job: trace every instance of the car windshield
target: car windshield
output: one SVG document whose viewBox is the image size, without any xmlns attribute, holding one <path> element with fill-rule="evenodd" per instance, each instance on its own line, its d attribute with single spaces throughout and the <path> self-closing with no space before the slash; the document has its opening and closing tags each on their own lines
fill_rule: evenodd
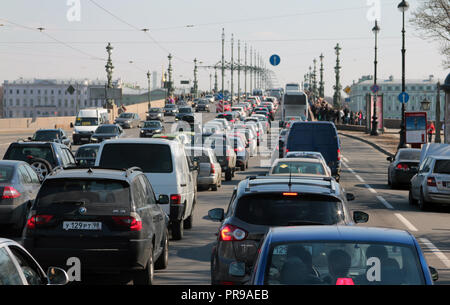
<svg viewBox="0 0 450 305">
<path fill-rule="evenodd" d="M 0 165 L 0 183 L 9 182 L 11 181 L 14 171 L 14 167 L 5 165 Z"/>
<path fill-rule="evenodd" d="M 450 174 L 450 160 L 436 160 L 434 169 L 434 173 L 441 174 Z"/>
<path fill-rule="evenodd" d="M 160 108 L 153 108 L 148 111 L 151 113 L 159 113 L 163 110 Z"/>
<path fill-rule="evenodd" d="M 398 156 L 398 160 L 415 160 L 419 161 L 420 160 L 421 150 L 415 151 L 405 150 L 407 151 L 400 151 Z"/>
<path fill-rule="evenodd" d="M 325 171 L 323 167 L 322 163 L 311 162 L 303 161 L 283 161 L 276 164 L 273 168 L 271 174 L 300 174 L 321 175 L 325 175 Z"/>
<path fill-rule="evenodd" d="M 400 244 L 357 242 L 340 242 L 332 241 L 306 242 L 282 242 L 271 245 L 267 258 L 268 266 L 265 272 L 264 285 L 340 285 L 344 284 L 365 285 L 424 285 L 424 279 L 419 259 L 415 248 Z"/>
<path fill-rule="evenodd" d="M 123 113 L 119 115 L 119 118 L 132 118 L 133 114 L 131 113 Z"/>
<path fill-rule="evenodd" d="M 171 151 L 169 145 L 157 144 L 120 143 L 116 143 L 114 144 L 110 144 L 104 145 L 99 164 L 100 167 L 122 169 L 136 166 L 141 168 L 145 173 L 170 173 L 173 171 Z M 132 158 L 124 158 L 124 156 L 132 156 Z"/>
<path fill-rule="evenodd" d="M 124 181 L 92 179 L 49 179 L 43 184 L 36 200 L 36 206 L 39 208 L 49 207 L 53 205 L 76 204 L 82 203 L 85 205 L 109 205 L 122 206 L 130 204 L 130 189 L 128 184 Z"/>
<path fill-rule="evenodd" d="M 200 104 L 207 104 L 210 102 L 203 100 L 201 100 L 197 103 Z"/>
<path fill-rule="evenodd" d="M 161 127 L 161 123 L 156 121 L 152 121 L 148 122 L 145 122 L 144 124 L 144 128 L 157 128 Z"/>
<path fill-rule="evenodd" d="M 32 139 L 35 141 L 52 141 L 55 139 L 59 139 L 59 131 L 55 130 L 42 130 L 40 131 L 36 131 Z"/>
<path fill-rule="evenodd" d="M 76 119 L 75 126 L 94 126 L 98 125 L 98 120 L 97 118 L 81 117 L 77 117 Z"/>
<path fill-rule="evenodd" d="M 115 126 L 100 126 L 96 129 L 95 133 L 100 134 L 113 134 L 117 133 L 117 127 Z"/>
<path fill-rule="evenodd" d="M 192 113 L 192 108 L 180 108 L 179 111 L 181 113 Z"/>
<path fill-rule="evenodd" d="M 344 218 L 341 202 L 337 199 L 331 196 L 313 195 L 304 194 L 300 195 L 295 195 L 295 193 L 288 193 L 283 196 L 283 193 L 271 194 L 263 194 L 244 196 L 239 199 L 235 209 L 235 217 L 249 224 L 269 226 L 285 226 L 309 224 L 318 224 L 331 225 L 336 224 L 343 220 Z"/>
<path fill-rule="evenodd" d="M 51 148 L 47 146 L 42 147 L 25 145 L 18 145 L 12 147 L 6 152 L 4 159 L 7 160 L 16 160 L 28 162 L 32 159 L 39 158 L 44 159 L 49 162 L 53 166 L 57 166 Z"/>
<path fill-rule="evenodd" d="M 165 105 L 165 108 L 176 108 L 177 106 L 173 104 L 169 104 Z"/>
<path fill-rule="evenodd" d="M 95 160 L 98 150 L 99 150 L 99 146 L 89 146 L 87 147 L 81 147 L 77 150 L 75 158 L 94 158 Z"/>
</svg>

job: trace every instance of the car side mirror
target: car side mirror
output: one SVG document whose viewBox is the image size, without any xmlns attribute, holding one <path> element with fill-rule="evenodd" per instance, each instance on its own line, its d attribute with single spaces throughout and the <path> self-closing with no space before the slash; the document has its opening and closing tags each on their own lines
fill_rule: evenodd
<svg viewBox="0 0 450 305">
<path fill-rule="evenodd" d="M 354 194 L 350 193 L 347 193 L 346 196 L 347 201 L 351 201 L 355 200 L 355 198 Z"/>
<path fill-rule="evenodd" d="M 208 211 L 208 217 L 213 221 L 223 221 L 224 217 L 224 209 L 220 208 L 216 208 Z"/>
<path fill-rule="evenodd" d="M 369 215 L 367 213 L 360 211 L 354 211 L 353 214 L 353 219 L 355 223 L 364 223 L 368 222 L 369 218 Z"/>
<path fill-rule="evenodd" d="M 161 204 L 169 204 L 169 196 L 167 195 L 159 195 L 158 202 L 156 203 Z"/>
<path fill-rule="evenodd" d="M 31 141 L 32 139 L 32 137 L 28 137 L 28 140 Z"/>
<path fill-rule="evenodd" d="M 430 266 L 429 268 L 431 276 L 433 281 L 437 281 L 439 278 L 438 271 L 434 268 Z"/>
<path fill-rule="evenodd" d="M 392 162 L 393 160 L 394 159 L 390 156 L 386 158 L 386 160 Z"/>
<path fill-rule="evenodd" d="M 47 273 L 47 277 L 48 285 L 65 285 L 69 282 L 69 278 L 67 274 L 63 269 L 55 267 L 49 267 Z"/>
<path fill-rule="evenodd" d="M 74 126 L 72 122 L 70 124 L 70 128 L 73 128 Z"/>
</svg>

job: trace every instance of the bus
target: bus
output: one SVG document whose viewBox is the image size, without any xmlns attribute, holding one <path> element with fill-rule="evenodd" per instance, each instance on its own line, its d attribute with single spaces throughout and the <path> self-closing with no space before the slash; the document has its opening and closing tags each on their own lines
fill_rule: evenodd
<svg viewBox="0 0 450 305">
<path fill-rule="evenodd" d="M 285 91 L 286 93 L 291 92 L 300 92 L 300 85 L 297 83 L 288 83 L 285 88 L 287 89 Z"/>
<path fill-rule="evenodd" d="M 296 116 L 301 117 L 303 121 L 307 121 L 309 118 L 309 104 L 307 95 L 301 91 L 286 91 L 283 97 L 282 102 L 282 121 L 285 121 L 286 116 Z"/>
</svg>

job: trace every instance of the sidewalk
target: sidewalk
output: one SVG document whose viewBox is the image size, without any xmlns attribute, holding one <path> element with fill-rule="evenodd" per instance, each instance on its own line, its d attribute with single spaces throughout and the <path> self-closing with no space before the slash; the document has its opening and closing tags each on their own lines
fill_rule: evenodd
<svg viewBox="0 0 450 305">
<path fill-rule="evenodd" d="M 388 156 L 392 156 L 396 154 L 398 144 L 400 139 L 399 130 L 392 129 L 385 132 L 386 133 L 381 133 L 377 136 L 372 136 L 367 133 L 358 131 L 354 131 L 340 130 L 338 134 L 345 136 L 355 139 L 370 145 L 381 152 Z"/>
</svg>

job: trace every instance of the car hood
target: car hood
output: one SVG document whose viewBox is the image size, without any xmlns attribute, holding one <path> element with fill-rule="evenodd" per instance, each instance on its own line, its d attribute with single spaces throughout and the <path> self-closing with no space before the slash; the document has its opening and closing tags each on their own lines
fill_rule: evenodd
<svg viewBox="0 0 450 305">
<path fill-rule="evenodd" d="M 156 127 L 158 128 L 151 127 L 147 127 L 145 128 L 141 128 L 141 130 L 148 131 L 162 130 L 162 127 Z"/>
<path fill-rule="evenodd" d="M 117 122 L 121 122 L 130 121 L 133 119 L 129 118 L 116 118 L 115 121 Z"/>
<path fill-rule="evenodd" d="M 120 135 L 116 134 L 95 134 L 95 133 L 91 136 L 100 138 L 111 137 L 115 137 Z"/>
</svg>

